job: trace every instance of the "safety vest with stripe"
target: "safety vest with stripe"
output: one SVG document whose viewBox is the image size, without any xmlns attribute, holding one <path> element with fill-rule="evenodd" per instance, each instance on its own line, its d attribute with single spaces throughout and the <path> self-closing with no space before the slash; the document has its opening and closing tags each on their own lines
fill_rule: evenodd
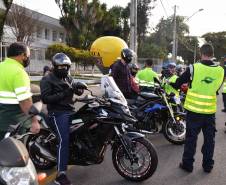
<svg viewBox="0 0 226 185">
<path fill-rule="evenodd" d="M 223 93 L 226 93 L 226 80 L 225 78 L 223 85 Z"/>
<path fill-rule="evenodd" d="M 192 112 L 204 114 L 212 114 L 216 112 L 216 108 L 217 102 L 216 93 L 220 87 L 223 81 L 224 75 L 224 71 L 222 67 L 214 65 L 210 66 L 205 65 L 200 63 L 197 63 L 193 65 L 193 80 L 192 78 L 191 86 L 188 90 L 184 106 L 185 108 L 186 109 Z"/>
<path fill-rule="evenodd" d="M 30 98 L 32 95 L 30 91 L 30 81 L 29 77 L 27 73 L 24 69 L 23 65 L 15 60 L 10 58 L 6 58 L 3 62 L 0 63 L 0 103 L 3 104 L 19 104 L 19 102 L 24 100 Z"/>
<path fill-rule="evenodd" d="M 154 87 L 155 83 L 154 82 L 154 77 L 158 78 L 158 77 L 157 73 L 153 71 L 150 67 L 146 67 L 146 68 L 139 71 L 138 72 L 136 76 L 136 80 L 139 84 L 139 86 Z"/>
<path fill-rule="evenodd" d="M 164 84 L 164 88 L 167 94 L 174 93 L 178 98 L 179 96 L 179 91 L 178 90 L 173 88 L 172 86 L 168 84 Z M 171 83 L 175 83 L 178 77 L 177 75 L 172 75 L 174 76 L 172 76 L 167 80 Z"/>
</svg>

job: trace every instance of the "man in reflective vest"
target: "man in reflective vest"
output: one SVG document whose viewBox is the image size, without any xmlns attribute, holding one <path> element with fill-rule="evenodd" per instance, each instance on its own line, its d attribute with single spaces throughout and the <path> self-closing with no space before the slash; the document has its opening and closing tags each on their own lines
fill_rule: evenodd
<svg viewBox="0 0 226 185">
<path fill-rule="evenodd" d="M 224 57 L 224 62 L 223 66 L 224 64 L 225 77 L 223 87 L 222 96 L 224 108 L 223 107 L 222 112 L 226 112 L 226 54 Z"/>
<path fill-rule="evenodd" d="M 187 111 L 186 122 L 187 127 L 186 130 L 186 134 L 183 157 L 182 156 L 182 161 L 179 166 L 182 169 L 188 172 L 193 172 L 193 167 L 194 157 L 196 150 L 196 144 L 198 135 L 202 129 L 204 137 L 204 143 L 202 147 L 203 158 L 202 165 L 204 172 L 210 173 L 212 169 L 214 164 L 213 156 L 214 152 L 215 140 L 215 115 L 216 111 L 217 101 L 216 95 L 223 82 L 224 76 L 224 70 L 222 67 L 215 65 L 211 59 L 213 58 L 214 52 L 212 45 L 207 43 L 203 45 L 200 49 L 201 57 L 201 62 L 190 65 L 184 73 L 178 78 L 174 84 L 171 84 L 173 87 L 178 88 L 184 83 L 188 82 L 190 85 L 187 93 L 184 107 Z"/>
<path fill-rule="evenodd" d="M 28 75 L 24 69 L 25 66 L 26 68 L 29 64 L 30 50 L 25 44 L 21 43 L 14 43 L 9 46 L 7 55 L 9 56 L 4 61 L 0 63 L 0 139 L 2 139 L 4 135 L 7 131 L 9 124 L 15 124 L 26 119 L 29 111 L 33 104 L 31 97 L 32 95 L 30 91 L 30 80 Z M 32 119 L 23 124 L 24 128 L 23 130 L 31 126 L 31 131 L 34 133 L 38 133 L 40 129 L 40 125 L 35 115 Z"/>
<path fill-rule="evenodd" d="M 163 78 L 163 86 L 167 94 L 174 93 L 176 97 L 179 97 L 179 91 L 176 89 L 172 87 L 169 83 L 174 83 L 175 83 L 178 77 L 176 74 L 176 64 L 171 62 L 171 64 L 170 62 L 167 66 L 168 72 L 169 73 L 168 76 L 167 76 Z M 168 83 L 164 83 L 166 81 L 170 82 Z"/>
<path fill-rule="evenodd" d="M 158 78 L 158 74 L 152 70 L 152 66 L 153 62 L 151 59 L 147 59 L 145 62 L 145 68 L 139 71 L 138 72 L 136 75 L 136 81 L 138 82 L 140 87 L 142 91 L 148 91 L 153 89 L 154 87 L 154 77 L 157 78 Z"/>
</svg>

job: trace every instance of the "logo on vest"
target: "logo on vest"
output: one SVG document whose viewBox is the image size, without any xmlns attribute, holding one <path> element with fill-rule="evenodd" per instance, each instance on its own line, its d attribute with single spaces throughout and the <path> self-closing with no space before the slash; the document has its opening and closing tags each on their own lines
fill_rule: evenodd
<svg viewBox="0 0 226 185">
<path fill-rule="evenodd" d="M 206 77 L 202 80 L 200 81 L 203 82 L 204 82 L 208 84 L 212 83 L 215 79 L 214 79 L 210 77 Z"/>
</svg>

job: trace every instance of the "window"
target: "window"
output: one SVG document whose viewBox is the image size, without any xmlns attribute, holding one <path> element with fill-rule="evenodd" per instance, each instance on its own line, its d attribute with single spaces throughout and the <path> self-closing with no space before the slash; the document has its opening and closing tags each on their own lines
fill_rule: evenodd
<svg viewBox="0 0 226 185">
<path fill-rule="evenodd" d="M 40 60 L 44 60 L 44 54 L 43 50 L 39 49 L 38 51 L 37 49 L 37 59 Z"/>
<path fill-rule="evenodd" d="M 49 29 L 45 29 L 45 39 L 48 40 L 50 39 L 50 33 Z"/>
<path fill-rule="evenodd" d="M 34 60 L 35 58 L 35 51 L 36 50 L 32 49 L 30 51 L 30 58 Z"/>
<path fill-rule="evenodd" d="M 57 31 L 53 31 L 52 34 L 52 39 L 53 41 L 57 41 Z"/>
<path fill-rule="evenodd" d="M 59 36 L 61 40 L 61 42 L 64 42 L 64 33 L 60 33 L 60 36 Z"/>
<path fill-rule="evenodd" d="M 37 38 L 42 38 L 42 31 L 41 27 L 37 27 Z"/>
</svg>

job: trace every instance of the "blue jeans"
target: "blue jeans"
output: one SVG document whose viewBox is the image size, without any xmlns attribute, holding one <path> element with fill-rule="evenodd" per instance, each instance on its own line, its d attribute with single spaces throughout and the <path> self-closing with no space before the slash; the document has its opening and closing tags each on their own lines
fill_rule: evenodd
<svg viewBox="0 0 226 185">
<path fill-rule="evenodd" d="M 69 154 L 69 138 L 70 132 L 69 134 L 70 124 L 71 124 L 70 121 L 71 112 L 53 112 L 49 113 L 50 122 L 52 125 L 54 129 L 58 139 L 58 143 L 57 150 L 58 148 L 57 157 L 57 168 L 58 172 L 66 171 L 67 169 Z"/>
<path fill-rule="evenodd" d="M 214 164 L 213 156 L 214 152 L 215 142 L 215 131 L 216 133 L 215 124 L 215 115 L 213 114 L 209 115 L 199 114 L 188 111 L 186 119 L 187 128 L 186 129 L 186 136 L 185 140 L 184 151 L 182 161 L 185 166 L 191 169 L 193 169 L 194 156 L 196 152 L 197 137 L 201 130 L 202 130 L 204 138 L 204 142 L 202 148 L 203 159 L 202 164 L 203 168 L 212 168 Z"/>
</svg>

